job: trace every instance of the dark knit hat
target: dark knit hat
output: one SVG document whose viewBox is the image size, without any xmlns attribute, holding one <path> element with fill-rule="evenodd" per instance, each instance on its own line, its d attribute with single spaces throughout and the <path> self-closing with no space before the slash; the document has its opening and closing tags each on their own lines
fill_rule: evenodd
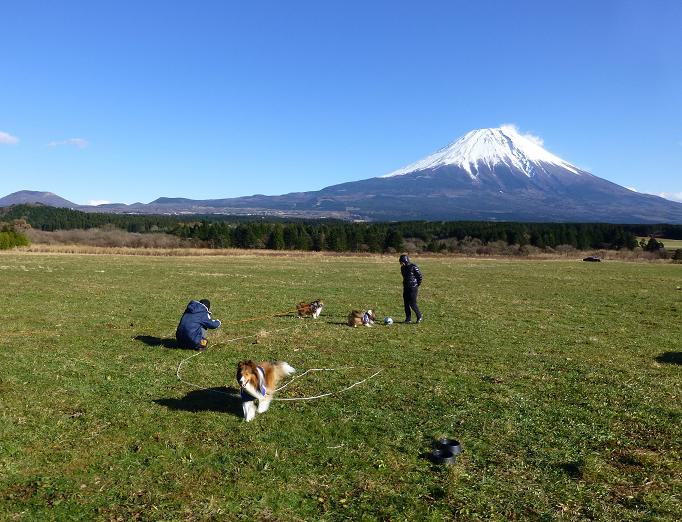
<svg viewBox="0 0 682 522">
<path fill-rule="evenodd" d="M 206 306 L 207 309 L 210 310 L 210 301 L 207 299 L 201 299 L 199 302 L 205 306 Z"/>
</svg>

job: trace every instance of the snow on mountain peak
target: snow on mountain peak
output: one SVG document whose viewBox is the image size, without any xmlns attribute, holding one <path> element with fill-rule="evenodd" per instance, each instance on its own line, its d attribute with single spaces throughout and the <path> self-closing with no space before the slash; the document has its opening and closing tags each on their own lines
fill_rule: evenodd
<svg viewBox="0 0 682 522">
<path fill-rule="evenodd" d="M 417 171 L 451 165 L 460 167 L 466 171 L 472 179 L 476 179 L 479 163 L 491 168 L 496 165 L 501 164 L 521 170 L 530 178 L 534 175 L 539 164 L 546 163 L 557 165 L 580 176 L 579 170 L 571 164 L 545 150 L 540 139 L 531 135 L 522 135 L 514 125 L 504 125 L 498 128 L 480 129 L 471 131 L 456 141 L 421 160 L 381 177 L 385 178 L 407 174 Z"/>
</svg>

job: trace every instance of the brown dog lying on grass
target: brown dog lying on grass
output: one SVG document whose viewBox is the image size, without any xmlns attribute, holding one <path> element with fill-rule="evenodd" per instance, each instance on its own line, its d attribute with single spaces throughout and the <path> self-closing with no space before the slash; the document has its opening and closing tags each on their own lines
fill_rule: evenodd
<svg viewBox="0 0 682 522">
<path fill-rule="evenodd" d="M 376 319 L 375 313 L 371 309 L 366 311 L 359 311 L 355 310 L 351 311 L 348 317 L 348 325 L 352 327 L 365 326 L 369 327 L 373 324 Z"/>
<path fill-rule="evenodd" d="M 319 299 L 310 303 L 302 302 L 299 303 L 296 308 L 299 317 L 302 318 L 306 316 L 310 316 L 314 319 L 318 318 L 324 306 L 324 302 Z"/>
</svg>

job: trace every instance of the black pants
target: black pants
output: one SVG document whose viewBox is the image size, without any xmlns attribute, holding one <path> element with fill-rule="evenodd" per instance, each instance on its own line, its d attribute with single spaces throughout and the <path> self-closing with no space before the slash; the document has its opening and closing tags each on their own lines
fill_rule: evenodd
<svg viewBox="0 0 682 522">
<path fill-rule="evenodd" d="M 416 314 L 418 320 L 422 315 L 417 305 L 418 287 L 414 287 L 410 288 L 404 287 L 403 291 L 403 295 L 405 314 L 406 320 L 411 320 L 411 311 L 412 309 Z"/>
</svg>

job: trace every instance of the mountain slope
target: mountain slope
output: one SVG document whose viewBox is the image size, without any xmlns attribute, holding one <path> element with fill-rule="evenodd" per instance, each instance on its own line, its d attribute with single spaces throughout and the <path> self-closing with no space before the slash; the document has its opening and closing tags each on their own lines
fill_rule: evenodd
<svg viewBox="0 0 682 522">
<path fill-rule="evenodd" d="M 489 220 L 614 222 L 621 223 L 659 222 L 682 223 L 682 204 L 651 195 L 637 193 L 596 176 L 548 152 L 535 141 L 518 133 L 513 127 L 473 130 L 457 141 L 417 162 L 381 177 L 331 186 L 315 192 L 291 194 L 282 196 L 238 198 L 220 203 L 236 206 L 263 207 L 286 209 L 311 209 L 344 212 L 350 217 L 381 220 L 428 219 L 454 220 L 459 219 Z"/>
<path fill-rule="evenodd" d="M 58 207 L 75 208 L 79 206 L 51 192 L 32 191 L 22 190 L 8 195 L 0 199 L 0 207 L 5 206 L 9 206 L 17 204 L 33 204 L 38 203 L 50 206 Z"/>
<path fill-rule="evenodd" d="M 503 165 L 522 172 L 530 178 L 542 171 L 544 165 L 551 165 L 561 167 L 579 176 L 578 168 L 543 149 L 539 143 L 526 136 L 520 134 L 514 127 L 505 126 L 497 129 L 480 129 L 472 131 L 453 143 L 421 160 L 382 177 L 392 177 L 407 174 L 418 171 L 431 170 L 444 166 L 454 165 L 466 170 L 472 180 L 476 180 L 480 165 L 484 166 L 491 170 L 497 165 Z"/>
</svg>

